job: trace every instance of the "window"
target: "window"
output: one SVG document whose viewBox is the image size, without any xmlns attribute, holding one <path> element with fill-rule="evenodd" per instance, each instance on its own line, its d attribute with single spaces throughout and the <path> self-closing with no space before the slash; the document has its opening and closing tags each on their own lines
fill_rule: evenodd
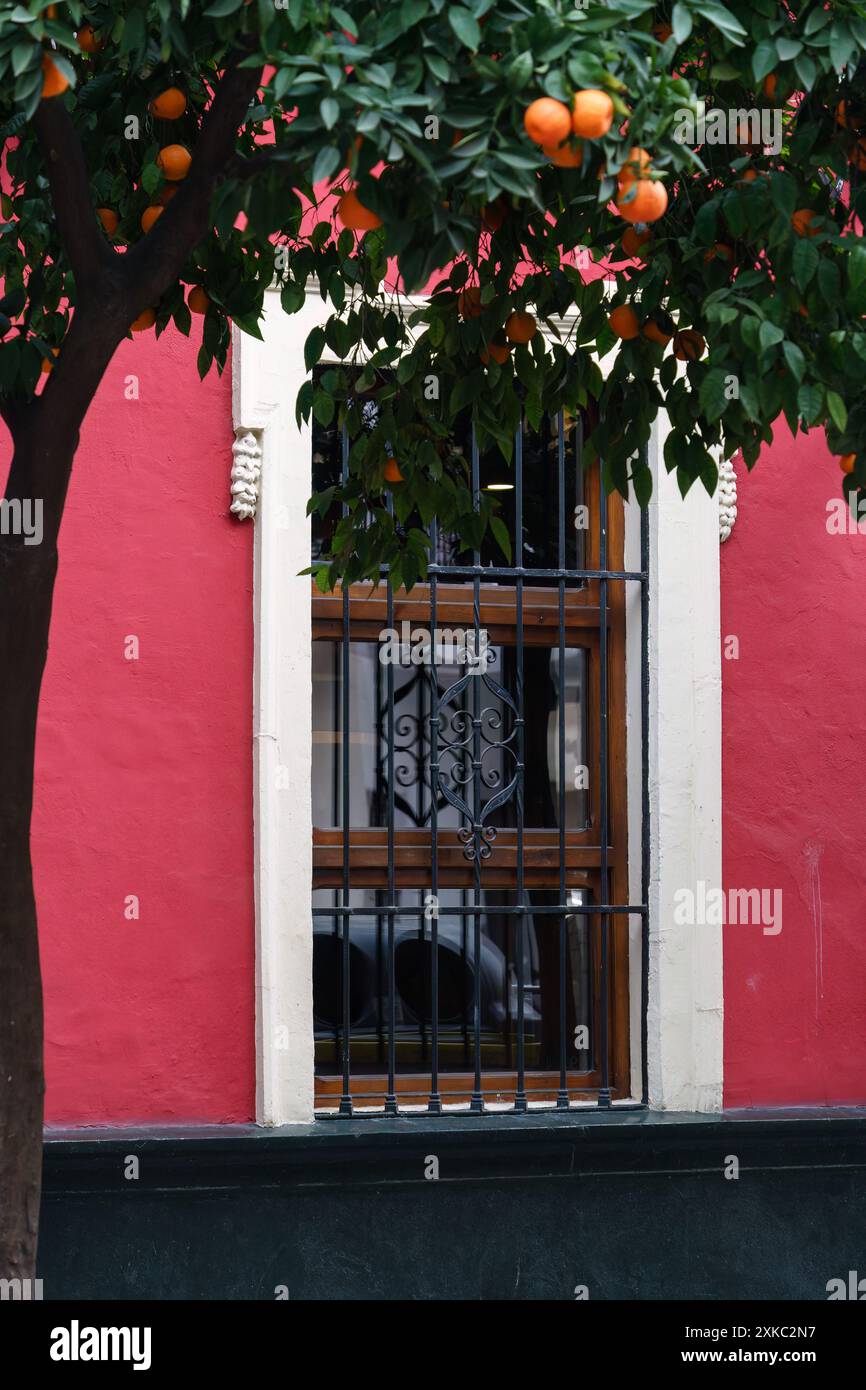
<svg viewBox="0 0 866 1390">
<path fill-rule="evenodd" d="M 317 1107 L 349 1114 L 361 1109 L 527 1108 L 535 1102 L 566 1109 L 575 1101 L 596 1099 L 603 1107 L 630 1094 L 628 1019 L 628 869 L 625 722 L 625 584 L 642 578 L 623 572 L 623 510 L 618 498 L 604 499 L 596 466 L 582 466 L 580 420 L 559 416 L 519 430 L 512 469 L 497 456 L 479 456 L 469 429 L 456 442 L 471 462 L 473 492 L 495 494 L 512 543 L 510 560 L 491 537 L 475 552 L 461 552 L 455 537 L 432 531 L 434 557 L 428 582 L 407 594 L 384 583 L 313 597 L 313 994 Z M 347 443 L 336 430 L 313 425 L 313 488 L 319 492 L 341 476 Z M 316 559 L 336 517 L 313 521 L 312 551 Z"/>
</svg>

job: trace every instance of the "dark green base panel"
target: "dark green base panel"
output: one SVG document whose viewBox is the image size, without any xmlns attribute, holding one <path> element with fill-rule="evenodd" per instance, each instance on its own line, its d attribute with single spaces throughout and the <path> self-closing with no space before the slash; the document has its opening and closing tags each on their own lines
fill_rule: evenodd
<svg viewBox="0 0 866 1390">
<path fill-rule="evenodd" d="M 334 1120 L 271 1131 L 244 1127 L 63 1132 L 47 1137 L 40 1265 L 45 1299 L 490 1300 L 552 1299 L 707 1300 L 827 1299 L 829 1280 L 866 1276 L 866 1110 L 696 1116 L 634 1111 L 584 1115 Z"/>
</svg>

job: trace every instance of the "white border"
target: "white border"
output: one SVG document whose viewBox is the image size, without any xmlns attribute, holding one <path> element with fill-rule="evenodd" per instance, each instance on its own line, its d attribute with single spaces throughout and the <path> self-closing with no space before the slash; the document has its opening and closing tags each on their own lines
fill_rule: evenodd
<svg viewBox="0 0 866 1390">
<path fill-rule="evenodd" d="M 311 625 L 309 580 L 298 575 L 309 563 L 310 530 L 307 512 L 311 428 L 296 423 L 295 403 L 305 372 L 302 347 L 312 327 L 327 320 L 331 308 L 313 288 L 298 314 L 284 315 L 276 291 L 267 292 L 262 342 L 233 330 L 233 412 L 235 433 L 253 433 L 261 443 L 262 473 L 255 529 L 254 817 L 255 838 L 257 1120 L 265 1126 L 310 1121 L 314 1112 L 312 988 Z M 696 486 L 684 503 L 661 461 L 665 428 L 655 430 L 649 454 L 656 486 L 650 510 L 650 811 L 651 819 L 648 1050 L 649 1101 L 652 1108 L 711 1111 L 722 1107 L 722 928 L 673 926 L 673 896 L 680 887 L 721 887 L 721 679 L 718 505 Z M 638 585 L 627 585 L 627 697 L 630 900 L 640 902 L 642 770 L 640 704 L 640 598 Z M 632 1095 L 641 1097 L 642 932 L 639 918 L 630 923 Z M 626 508 L 626 568 L 640 568 L 639 511 L 633 503 Z"/>
</svg>

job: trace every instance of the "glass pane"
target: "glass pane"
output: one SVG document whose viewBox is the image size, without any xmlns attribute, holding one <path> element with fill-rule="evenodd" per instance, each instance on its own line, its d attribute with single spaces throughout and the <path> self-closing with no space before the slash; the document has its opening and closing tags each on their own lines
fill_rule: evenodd
<svg viewBox="0 0 866 1390">
<path fill-rule="evenodd" d="M 517 917 L 501 910 L 515 901 L 509 892 L 483 892 L 480 904 L 480 950 L 475 954 L 475 914 L 456 910 L 473 906 L 470 891 L 447 888 L 438 894 L 439 1056 L 442 1073 L 473 1070 L 473 1028 L 476 975 L 480 975 L 482 1066 L 510 1070 L 516 1066 L 517 968 Z M 396 1070 L 401 1075 L 429 1069 L 432 1026 L 431 991 L 432 923 L 425 915 L 426 892 L 414 889 L 397 892 L 394 943 Z M 386 1069 L 389 1010 L 389 969 L 387 915 L 373 912 L 350 917 L 349 1001 L 351 1034 L 350 1053 L 352 1074 L 380 1074 Z M 560 1058 L 560 919 L 555 913 L 534 912 L 526 920 L 523 943 L 526 1062 L 528 1068 L 557 1071 Z M 340 902 L 339 892 L 328 889 L 314 892 L 314 998 L 316 1070 L 328 1076 L 341 1070 L 343 961 L 342 918 L 329 910 Z M 591 1046 L 575 1046 L 594 1036 L 591 1003 L 592 951 L 588 916 L 570 913 L 565 918 L 565 1036 L 568 1043 L 567 1065 L 570 1070 L 587 1070 L 591 1064 Z M 385 893 L 374 889 L 351 891 L 350 907 L 373 909 L 386 903 Z M 535 908 L 558 903 L 555 892 L 530 890 L 527 898 Z M 576 907 L 589 901 L 584 890 L 569 890 L 568 902 Z"/>
<path fill-rule="evenodd" d="M 429 826 L 431 811 L 430 732 L 433 667 L 420 643 L 391 645 L 386 637 L 378 643 L 350 643 L 349 824 L 357 828 L 386 826 L 389 785 L 389 708 L 388 668 L 381 657 L 396 656 L 403 664 L 392 664 L 394 737 L 393 763 L 395 830 Z M 439 659 L 455 653 L 454 644 L 439 644 L 435 672 L 439 702 L 438 737 L 440 780 L 470 807 L 487 802 L 514 781 L 516 749 L 515 723 L 516 657 L 514 647 L 498 645 L 485 649 L 484 673 L 471 676 L 462 690 L 456 689 L 466 674 L 466 663 L 439 664 Z M 525 820 L 526 828 L 556 828 L 560 820 L 559 753 L 560 701 L 565 704 L 565 769 L 564 808 L 566 829 L 579 830 L 588 826 L 589 805 L 586 785 L 588 656 L 585 648 L 566 648 L 563 672 L 556 647 L 524 648 Z M 318 640 L 313 645 L 313 820 L 321 828 L 342 826 L 342 645 Z M 437 803 L 439 828 L 460 829 L 466 818 L 441 790 Z M 504 828 L 515 825 L 516 802 L 512 796 L 488 818 L 491 825 Z M 482 763 L 476 790 L 472 769 L 474 755 Z"/>
</svg>

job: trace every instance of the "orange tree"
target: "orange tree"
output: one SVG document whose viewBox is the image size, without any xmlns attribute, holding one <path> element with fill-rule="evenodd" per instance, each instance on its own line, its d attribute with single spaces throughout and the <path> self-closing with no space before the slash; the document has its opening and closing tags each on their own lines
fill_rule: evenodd
<svg viewBox="0 0 866 1390">
<path fill-rule="evenodd" d="M 346 508 L 314 577 L 322 588 L 381 572 L 409 586 L 423 575 L 433 514 L 474 545 L 487 525 L 508 545 L 495 513 L 474 514 L 465 461 L 450 443 L 455 416 L 470 411 L 481 443 L 509 457 L 521 408 L 531 422 L 560 407 L 585 413 L 589 466 L 598 460 L 607 487 L 646 503 L 653 483 L 641 451 L 659 409 L 672 420 L 664 458 L 685 492 L 697 480 L 713 491 L 718 457 L 740 449 L 751 467 L 781 415 L 794 431 L 823 425 L 849 494 L 866 484 L 862 376 L 866 359 L 866 254 L 861 239 L 866 161 L 866 4 L 801 0 L 659 0 L 342 0 L 115 0 L 99 3 L 0 0 L 0 123 L 3 133 L 0 335 L 0 410 L 13 439 L 0 538 L 0 1275 L 29 1275 L 35 1258 L 43 1091 L 41 997 L 29 844 L 35 729 L 64 502 L 82 421 L 111 357 L 129 332 L 200 331 L 199 371 L 225 367 L 231 326 L 256 335 L 266 289 L 276 283 L 291 314 L 314 276 L 334 313 L 305 343 L 310 370 L 327 347 L 348 365 L 319 374 L 302 389 L 298 411 L 348 425 L 349 481 L 310 505 Z M 43 507 L 42 544 L 21 525 L 25 505 Z M 729 118 L 724 133 L 695 123 L 701 109 Z M 363 428 L 361 403 L 376 393 L 376 427 Z M 777 113 L 778 130 L 745 127 L 763 113 Z M 606 279 L 586 274 L 593 261 L 614 266 Z"/>
</svg>

